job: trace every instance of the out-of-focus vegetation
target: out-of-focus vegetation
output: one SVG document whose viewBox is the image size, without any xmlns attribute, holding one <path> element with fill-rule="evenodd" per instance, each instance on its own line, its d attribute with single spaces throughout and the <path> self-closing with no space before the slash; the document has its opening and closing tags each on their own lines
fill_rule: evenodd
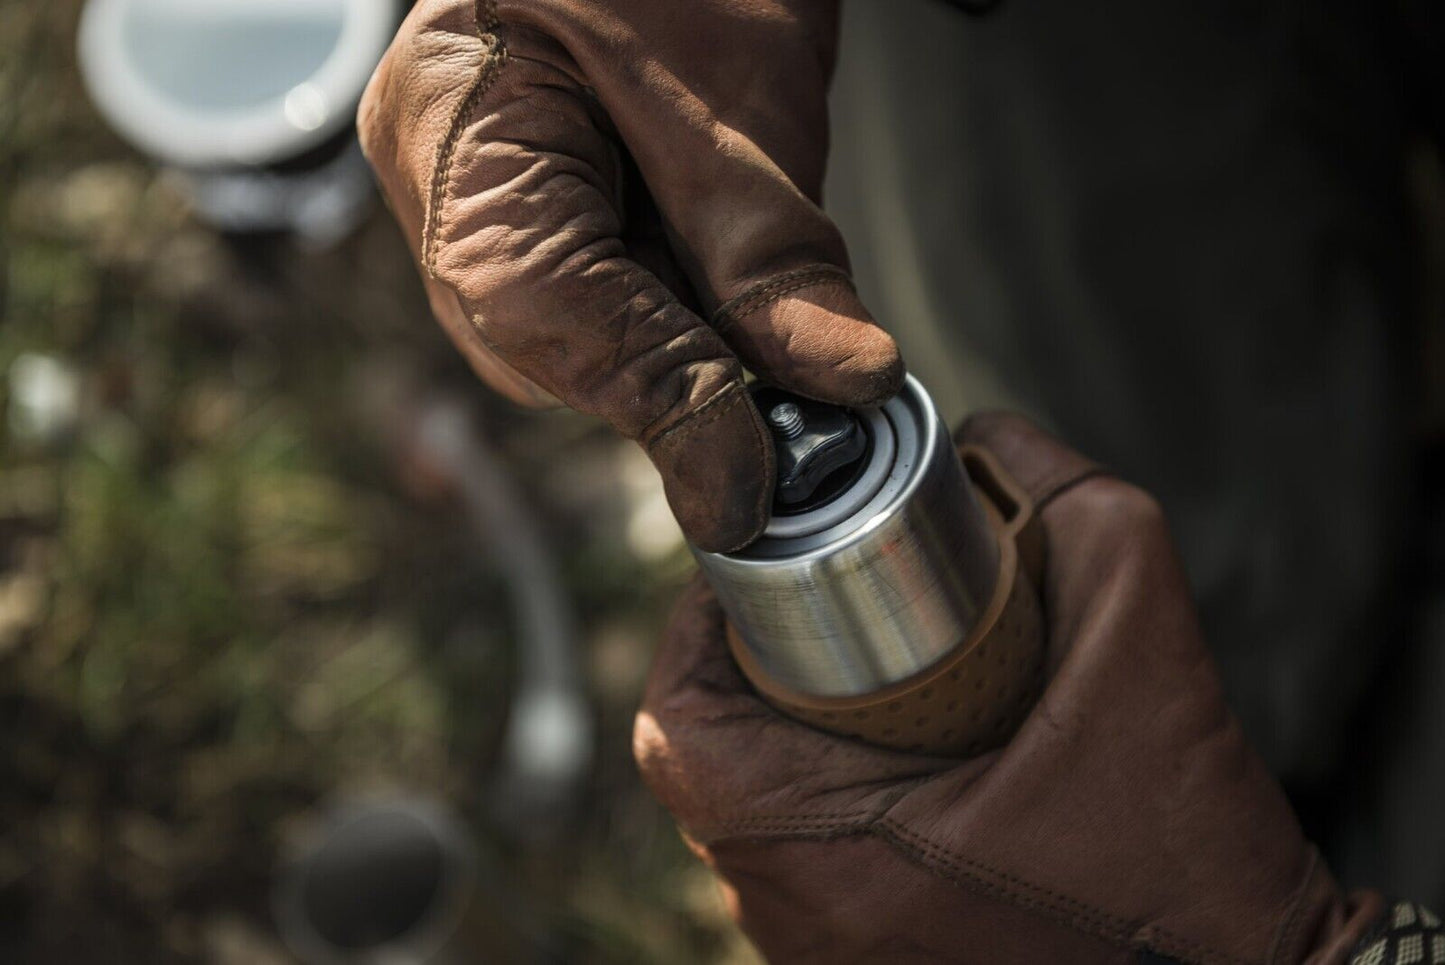
<svg viewBox="0 0 1445 965">
<path fill-rule="evenodd" d="M 446 797 L 471 824 L 498 880 L 525 898 L 541 927 L 565 937 L 571 961 L 750 961 L 722 918 L 712 884 L 637 780 L 628 751 L 630 721 L 654 634 L 686 564 L 678 547 L 646 538 L 651 483 L 636 454 L 578 417 L 518 413 L 485 396 L 430 321 L 401 238 L 382 211 L 341 248 L 320 254 L 279 239 L 228 242 L 193 222 L 178 187 L 108 133 L 88 104 L 72 65 L 77 0 L 41 4 L 0 0 L 0 578 L 0 959 L 9 962 L 285 962 L 267 911 L 272 867 L 289 827 L 330 794 L 392 786 Z M 481 539 L 387 433 L 387 385 L 450 386 L 475 403 L 479 424 L 522 479 L 562 559 L 587 635 L 584 663 L 599 722 L 598 760 L 577 814 L 549 843 L 522 842 L 497 830 L 486 803 L 516 657 L 507 599 Z M 40 379 L 41 413 L 16 398 L 16 379 Z"/>
</svg>

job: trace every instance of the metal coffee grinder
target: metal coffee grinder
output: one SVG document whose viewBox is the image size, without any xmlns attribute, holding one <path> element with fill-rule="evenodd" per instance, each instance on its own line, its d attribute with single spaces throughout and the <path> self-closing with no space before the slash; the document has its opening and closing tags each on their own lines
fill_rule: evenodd
<svg viewBox="0 0 1445 965">
<path fill-rule="evenodd" d="M 900 394 L 879 408 L 852 410 L 813 401 L 770 387 L 752 387 L 753 397 L 772 430 L 778 469 L 772 518 L 760 540 L 733 554 L 693 551 L 728 616 L 728 637 L 735 660 L 757 690 L 780 710 L 817 728 L 901 750 L 944 755 L 972 755 L 1003 743 L 1017 728 L 1036 696 L 1042 680 L 1043 629 L 1036 587 L 1044 548 L 1029 499 L 986 449 L 956 449 L 922 384 L 910 376 Z"/>
</svg>

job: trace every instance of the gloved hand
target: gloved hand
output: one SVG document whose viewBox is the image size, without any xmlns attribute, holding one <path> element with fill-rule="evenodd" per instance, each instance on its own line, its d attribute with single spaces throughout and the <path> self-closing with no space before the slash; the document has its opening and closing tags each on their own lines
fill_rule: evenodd
<svg viewBox="0 0 1445 965">
<path fill-rule="evenodd" d="M 663 477 L 671 507 L 689 538 L 705 550 L 733 550 L 755 539 L 767 522 L 773 475 L 772 441 L 742 384 L 742 367 L 803 395 L 847 405 L 874 404 L 896 393 L 904 373 L 895 345 L 872 321 L 852 290 L 842 238 L 818 207 L 826 145 L 825 91 L 833 65 L 837 0 L 420 0 L 367 87 L 358 119 L 363 146 L 424 271 L 434 312 L 485 380 L 519 401 L 542 402 L 550 396 L 607 420 L 644 446 Z"/>
<path fill-rule="evenodd" d="M 1048 545 L 1042 592 L 1048 636 L 1047 687 L 1021 728 L 1004 748 L 967 760 L 948 760 L 887 751 L 821 733 L 781 716 L 756 695 L 729 657 L 721 611 L 700 580 L 685 594 L 658 653 L 635 729 L 635 750 L 645 780 L 678 820 L 694 849 L 723 877 L 731 911 L 762 951 L 774 962 L 1161 963 L 1333 963 L 1346 961 L 1382 914 L 1383 901 L 1375 892 L 1344 897 L 1228 710 L 1160 509 L 1146 493 L 1108 476 L 1016 416 L 971 419 L 963 439 L 990 449 L 1037 502 Z"/>
</svg>

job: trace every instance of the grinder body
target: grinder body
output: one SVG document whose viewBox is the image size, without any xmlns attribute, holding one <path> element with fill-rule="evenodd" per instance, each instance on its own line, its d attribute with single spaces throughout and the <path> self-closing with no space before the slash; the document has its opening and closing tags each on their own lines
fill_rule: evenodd
<svg viewBox="0 0 1445 965">
<path fill-rule="evenodd" d="M 1005 742 L 1036 697 L 1043 675 L 1043 631 L 1035 584 L 1043 550 L 1028 498 L 988 453 L 980 449 L 956 450 L 923 386 L 910 376 L 899 395 L 878 409 L 851 412 L 767 390 L 754 395 L 775 430 L 781 478 L 774 515 L 761 540 L 734 554 L 693 551 L 727 614 L 729 643 L 741 669 L 763 696 L 785 713 L 825 730 L 902 750 L 949 755 L 974 754 Z M 856 421 L 867 445 L 859 445 L 851 425 L 837 423 L 839 412 Z M 852 460 L 835 468 L 824 458 Z"/>
</svg>

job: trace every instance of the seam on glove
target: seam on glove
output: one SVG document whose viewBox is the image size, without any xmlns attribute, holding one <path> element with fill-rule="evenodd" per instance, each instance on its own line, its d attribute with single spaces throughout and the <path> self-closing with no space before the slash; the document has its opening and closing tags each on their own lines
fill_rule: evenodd
<svg viewBox="0 0 1445 965">
<path fill-rule="evenodd" d="M 934 862 L 988 894 L 1045 914 L 1066 925 L 1133 950 L 1148 949 L 1204 965 L 1251 965 L 1249 961 L 1215 950 L 1156 925 L 1148 927 L 1150 938 L 1141 943 L 1137 936 L 1142 932 L 1128 921 L 1087 903 L 957 854 L 903 827 L 886 817 L 871 827 L 906 853 L 911 853 L 926 866 Z"/>
<path fill-rule="evenodd" d="M 752 287 L 743 293 L 722 304 L 712 315 L 712 324 L 715 329 L 722 332 L 756 310 L 789 294 L 806 288 L 828 284 L 842 284 L 852 291 L 856 290 L 849 274 L 834 266 L 818 265 L 807 268 L 787 272 Z"/>
<path fill-rule="evenodd" d="M 499 25 L 496 0 L 474 0 L 473 17 L 476 32 L 483 45 L 484 54 L 472 87 L 458 108 L 438 153 L 425 214 L 422 244 L 422 262 L 429 276 L 435 277 L 437 221 L 458 144 L 470 116 L 481 99 L 492 86 L 508 59 L 508 50 L 505 42 L 496 31 Z"/>
<path fill-rule="evenodd" d="M 1045 483 L 1038 486 L 1038 495 L 1032 495 L 1035 513 L 1041 512 L 1050 502 L 1083 482 L 1096 478 L 1104 477 L 1117 478 L 1112 472 L 1105 467 L 1096 464 L 1087 467 L 1066 470 L 1048 478 Z"/>
<path fill-rule="evenodd" d="M 740 838 L 766 836 L 800 836 L 812 831 L 825 832 L 843 830 L 852 833 L 867 833 L 871 825 L 912 791 L 934 780 L 933 774 L 898 782 L 873 807 L 843 811 L 764 816 L 722 822 L 717 828 L 717 836 L 698 839 L 713 842 L 733 837 Z"/>
<path fill-rule="evenodd" d="M 705 401 L 673 424 L 662 430 L 645 443 L 648 449 L 666 450 L 690 436 L 698 430 L 721 418 L 744 399 L 742 382 L 735 380 L 725 385 Z M 645 428 L 639 437 L 645 439 L 649 432 Z"/>
<path fill-rule="evenodd" d="M 764 458 L 762 469 L 765 478 L 772 478 L 775 471 L 773 451 L 767 443 L 766 430 L 758 413 L 749 403 L 750 399 L 741 380 L 734 379 L 695 409 L 644 444 L 646 451 L 668 451 L 707 425 L 720 419 L 740 405 L 746 405 L 757 445 Z M 750 544 L 760 536 L 766 527 L 770 517 L 768 510 L 772 495 L 771 487 L 761 486 L 753 510 L 753 518 L 760 520 L 755 529 L 736 545 L 724 548 L 723 552 L 734 552 Z M 643 430 L 642 437 L 646 437 L 648 430 Z"/>
<path fill-rule="evenodd" d="M 1051 911 L 1063 915 L 1062 923 L 1116 943 L 1128 945 L 1132 930 L 1128 921 L 1085 903 L 957 854 L 884 817 L 875 826 L 879 835 L 927 865 L 935 863 L 958 877 L 964 878 L 987 894 L 1036 910 Z M 1040 897 L 1032 897 L 1027 893 L 1035 893 Z"/>
<path fill-rule="evenodd" d="M 867 833 L 869 822 L 877 817 L 873 812 L 852 812 L 835 815 L 801 816 L 797 818 L 782 817 L 727 824 L 720 827 L 724 834 L 713 841 L 740 840 L 752 837 L 773 838 L 795 836 L 811 836 L 815 833 L 838 832 L 842 834 Z"/>
<path fill-rule="evenodd" d="M 1080 900 L 958 854 L 910 830 L 885 815 L 894 803 L 888 803 L 878 810 L 773 817 L 727 822 L 720 826 L 721 836 L 708 841 L 713 844 L 729 838 L 794 839 L 812 837 L 836 838 L 854 834 L 869 834 L 889 842 L 908 857 L 949 881 L 1039 913 L 1056 922 L 1130 950 L 1155 952 L 1198 965 L 1256 965 L 1249 961 L 1224 953 L 1155 925 L 1145 928 Z M 914 788 L 934 779 L 926 778 L 909 784 Z"/>
<path fill-rule="evenodd" d="M 1312 847 L 1310 860 L 1303 878 L 1292 899 L 1288 913 L 1277 929 L 1276 936 L 1268 954 L 1268 963 L 1273 963 L 1280 960 L 1280 953 L 1294 947 L 1295 940 L 1301 921 L 1301 911 L 1310 886 L 1314 879 L 1320 866 L 1321 858 L 1317 848 Z"/>
</svg>

